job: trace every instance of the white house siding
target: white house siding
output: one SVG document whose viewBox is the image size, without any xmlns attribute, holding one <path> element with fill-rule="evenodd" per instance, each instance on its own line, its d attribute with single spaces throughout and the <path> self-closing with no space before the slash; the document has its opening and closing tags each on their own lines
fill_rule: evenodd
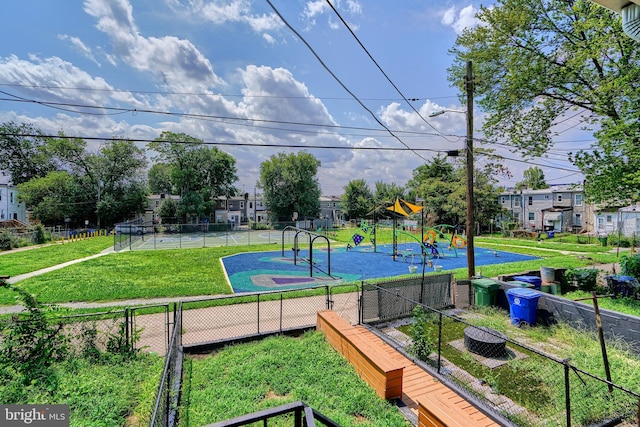
<svg viewBox="0 0 640 427">
<path fill-rule="evenodd" d="M 18 191 L 17 187 L 6 184 L 0 184 L 0 221 L 10 220 L 15 219 L 23 222 L 27 222 L 27 215 L 25 203 L 18 203 Z"/>
</svg>

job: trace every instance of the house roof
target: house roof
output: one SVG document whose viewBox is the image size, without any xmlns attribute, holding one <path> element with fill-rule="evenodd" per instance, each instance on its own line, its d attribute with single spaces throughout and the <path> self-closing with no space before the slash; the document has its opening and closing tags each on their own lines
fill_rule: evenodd
<svg viewBox="0 0 640 427">
<path fill-rule="evenodd" d="M 623 7 L 633 3 L 640 5 L 640 0 L 592 0 L 593 2 L 598 4 L 615 12 L 620 13 Z"/>
</svg>

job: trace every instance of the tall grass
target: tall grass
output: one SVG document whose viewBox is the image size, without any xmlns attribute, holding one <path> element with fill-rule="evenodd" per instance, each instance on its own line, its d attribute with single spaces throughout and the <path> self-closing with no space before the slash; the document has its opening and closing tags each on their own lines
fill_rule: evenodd
<svg viewBox="0 0 640 427">
<path fill-rule="evenodd" d="M 199 426 L 300 400 L 332 419 L 343 427 L 384 426 L 406 426 L 410 425 L 393 405 L 377 396 L 373 390 L 358 376 L 350 364 L 327 344 L 322 333 L 310 332 L 298 338 L 286 337 L 269 338 L 259 342 L 237 345 L 223 349 L 206 357 L 193 357 L 188 364 L 187 382 L 184 386 L 180 426 Z M 292 425 L 290 420 L 279 419 L 268 425 L 279 426 Z"/>
</svg>

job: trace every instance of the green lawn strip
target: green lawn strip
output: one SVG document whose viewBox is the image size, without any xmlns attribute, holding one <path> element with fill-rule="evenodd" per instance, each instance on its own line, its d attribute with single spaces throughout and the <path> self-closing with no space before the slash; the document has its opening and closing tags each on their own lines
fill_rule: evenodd
<svg viewBox="0 0 640 427">
<path fill-rule="evenodd" d="M 88 239 L 64 243 L 56 242 L 28 249 L 0 253 L 0 275 L 13 276 L 27 273 L 56 265 L 73 260 L 96 254 L 113 245 L 113 236 L 101 236 Z"/>
<path fill-rule="evenodd" d="M 219 257 L 235 252 L 230 248 L 221 248 L 149 251 L 131 251 L 113 254 L 89 260 L 22 281 L 19 285 L 36 296 L 41 302 L 52 303 L 79 301 L 109 301 L 140 298 L 177 297 L 182 296 L 228 294 L 231 290 L 225 279 Z M 0 304 L 12 304 L 12 296 L 2 291 L 0 295 Z"/>
<path fill-rule="evenodd" d="M 196 357 L 191 359 L 186 377 L 188 382 L 184 384 L 180 426 L 199 426 L 300 400 L 344 426 L 408 426 L 409 424 L 394 406 L 379 397 L 355 372 L 352 366 L 326 343 L 324 335 L 318 332 L 309 332 L 298 338 L 286 337 L 269 338 L 259 342 L 237 345 L 223 349 L 206 357 Z M 281 419 L 276 422 L 269 422 L 269 426 L 292 425 Z"/>
<path fill-rule="evenodd" d="M 25 401 L 15 402 L 25 404 L 68 404 L 70 408 L 70 427 L 91 426 L 147 426 L 150 419 L 159 380 L 163 368 L 164 358 L 142 353 L 133 360 L 122 361 L 117 358 L 100 362 L 90 362 L 86 359 L 75 357 L 54 365 L 58 387 L 53 393 L 33 383 L 20 392 L 29 398 Z M 7 402 L 1 396 L 8 396 L 14 384 L 0 384 L 0 400 Z"/>
<path fill-rule="evenodd" d="M 598 299 L 598 305 L 600 309 L 606 309 L 635 316 L 640 316 L 640 300 L 635 299 L 628 297 L 620 297 L 616 298 L 601 296 Z M 581 299 L 583 300 L 581 302 L 591 305 L 593 304 L 591 292 L 581 291 L 574 291 L 564 295 L 565 298 L 574 300 Z"/>
</svg>

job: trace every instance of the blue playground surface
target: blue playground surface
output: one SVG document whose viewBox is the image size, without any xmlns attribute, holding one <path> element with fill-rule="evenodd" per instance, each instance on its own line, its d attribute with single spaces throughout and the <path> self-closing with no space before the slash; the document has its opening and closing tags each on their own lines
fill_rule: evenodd
<svg viewBox="0 0 640 427">
<path fill-rule="evenodd" d="M 283 256 L 281 250 L 276 251 L 243 253 L 221 258 L 229 282 L 235 293 L 298 289 L 321 285 L 411 274 L 408 267 L 412 264 L 417 267 L 416 275 L 422 273 L 422 264 L 421 249 L 419 243 L 398 244 L 398 253 L 394 260 L 392 254 L 392 245 L 378 245 L 374 253 L 374 246 L 362 245 L 348 250 L 344 247 L 331 248 L 330 265 L 330 277 L 328 273 L 329 259 L 326 246 L 319 244 L 313 251 L 313 276 L 310 275 L 309 250 L 300 250 L 294 263 L 294 254 L 291 247 L 286 248 Z M 476 268 L 480 266 L 539 259 L 536 257 L 476 247 L 475 252 L 475 262 Z M 467 256 L 465 248 L 442 250 L 442 256 L 431 259 L 432 267 L 424 266 L 426 274 L 434 272 L 436 266 L 442 266 L 442 272 L 467 267 Z"/>
</svg>

